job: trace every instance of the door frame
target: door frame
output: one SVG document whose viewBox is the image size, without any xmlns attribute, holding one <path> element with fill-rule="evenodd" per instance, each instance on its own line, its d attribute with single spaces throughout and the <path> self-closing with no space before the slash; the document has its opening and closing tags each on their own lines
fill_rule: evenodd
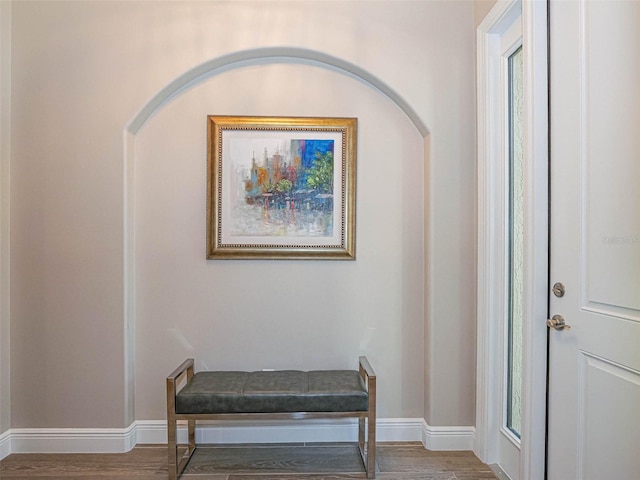
<svg viewBox="0 0 640 480">
<path fill-rule="evenodd" d="M 498 353 L 502 339 L 501 312 L 505 303 L 504 272 L 504 202 L 504 178 L 500 138 L 504 129 L 500 109 L 504 103 L 500 89 L 501 67 L 495 51 L 501 34 L 521 9 L 524 67 L 524 136 L 525 204 L 524 289 L 522 423 L 519 475 L 521 480 L 543 480 L 545 475 L 547 372 L 548 251 L 548 7 L 546 1 L 499 0 L 477 30 L 477 118 L 478 174 L 477 248 L 477 350 L 476 429 L 475 453 L 484 462 L 490 464 L 499 463 L 499 444 L 502 419 L 502 393 L 503 362 Z"/>
</svg>

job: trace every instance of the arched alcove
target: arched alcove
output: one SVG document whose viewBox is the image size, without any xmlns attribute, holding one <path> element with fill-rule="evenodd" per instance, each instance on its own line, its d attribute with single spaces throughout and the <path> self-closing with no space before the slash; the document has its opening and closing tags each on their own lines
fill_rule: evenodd
<svg viewBox="0 0 640 480">
<path fill-rule="evenodd" d="M 331 291 L 327 296 L 328 301 L 337 297 L 341 302 L 355 294 L 353 301 L 365 306 L 344 314 L 358 316 L 374 315 L 375 310 L 390 311 L 390 322 L 398 322 L 389 336 L 388 342 L 417 342 L 422 344 L 423 335 L 417 319 L 423 323 L 422 298 L 424 294 L 424 270 L 419 261 L 423 256 L 424 199 L 421 192 L 407 188 L 415 182 L 422 184 L 424 175 L 401 170 L 403 165 L 420 164 L 424 169 L 424 139 L 428 131 L 413 109 L 391 88 L 371 74 L 345 61 L 317 52 L 302 49 L 272 48 L 235 53 L 210 61 L 183 74 L 155 95 L 127 126 L 125 134 L 125 316 L 127 337 L 126 341 L 127 399 L 129 422 L 139 419 L 135 412 L 136 364 L 136 300 L 136 251 L 142 248 L 137 242 L 134 234 L 136 227 L 135 211 L 136 183 L 134 179 L 134 169 L 140 155 L 153 155 L 138 141 L 147 129 L 143 127 L 156 121 L 165 122 L 161 115 L 172 109 L 175 116 L 185 113 L 180 103 L 201 95 L 198 90 L 209 88 L 209 84 L 231 76 L 239 75 L 234 94 L 243 91 L 242 72 L 273 76 L 275 82 L 294 77 L 303 69 L 298 78 L 314 73 L 347 84 L 364 100 L 377 97 L 379 102 L 386 104 L 384 116 L 390 117 L 377 119 L 379 129 L 383 122 L 403 123 L 412 127 L 402 127 L 401 132 L 413 131 L 414 139 L 404 152 L 397 151 L 397 172 L 386 172 L 393 185 L 393 199 L 398 217 L 413 216 L 414 229 L 405 239 L 402 231 L 411 220 L 400 218 L 390 219 L 388 227 L 381 218 L 379 238 L 391 237 L 390 244 L 396 246 L 389 252 L 381 252 L 377 261 L 369 251 L 370 270 L 376 268 L 370 263 L 376 261 L 383 264 L 388 275 L 381 275 L 373 289 L 375 299 L 368 299 L 364 290 L 355 288 L 356 293 L 350 293 L 343 288 Z M 402 405 L 403 399 L 399 399 L 394 409 L 412 411 L 414 417 L 422 418 L 422 387 L 424 366 L 412 358 L 398 358 L 397 372 L 421 372 L 409 379 L 395 374 L 398 384 L 412 384 L 409 405 Z M 286 268 L 301 279 L 311 267 L 317 276 L 327 283 L 332 277 L 331 271 L 340 270 L 340 277 L 362 278 L 353 270 L 361 266 L 368 260 L 364 249 L 360 264 L 316 262 L 310 263 L 288 262 Z M 354 356 L 366 349 L 375 341 L 380 322 L 370 324 L 361 318 L 359 333 L 350 332 L 353 347 Z M 249 264 L 204 262 L 204 250 L 196 252 L 201 258 L 201 275 L 210 275 L 214 269 L 230 281 L 236 280 L 243 274 L 237 272 Z M 384 136 L 371 137 L 367 141 L 368 148 L 361 148 L 359 154 L 394 155 L 383 146 L 369 146 L 378 141 L 384 142 Z M 164 324 L 164 335 L 171 335 L 188 350 L 193 342 L 190 335 Z M 252 261 L 250 267 L 265 279 L 276 264 L 262 261 Z M 402 133 L 390 132 L 395 127 L 389 127 L 391 144 L 402 145 Z M 337 357 L 336 362 L 343 366 L 348 361 L 338 346 L 333 354 Z M 408 355 L 423 356 L 419 348 L 407 348 Z M 392 292 L 385 304 L 383 291 L 386 287 Z M 262 367 L 284 368 L 288 365 L 269 364 Z M 413 263 L 409 274 L 404 273 L 404 266 Z M 413 319 L 408 326 L 402 324 L 404 317 Z M 358 168 L 365 168 L 368 162 L 360 160 Z M 391 264 L 391 258 L 397 259 L 397 271 Z M 387 160 L 379 158 L 377 164 L 379 168 Z M 394 412 L 393 417 L 409 417 Z M 293 113 L 277 111 L 277 115 Z M 366 243 L 364 235 L 358 242 Z M 375 306 L 376 301 L 382 302 L 382 306 Z M 197 135 L 204 135 L 204 127 Z M 360 185 L 359 192 L 367 191 Z M 210 113 L 237 113 L 227 111 Z M 366 223 L 366 214 L 360 219 Z M 178 133 L 190 135 L 186 130 Z M 410 254 L 419 250 L 420 255 Z"/>
</svg>

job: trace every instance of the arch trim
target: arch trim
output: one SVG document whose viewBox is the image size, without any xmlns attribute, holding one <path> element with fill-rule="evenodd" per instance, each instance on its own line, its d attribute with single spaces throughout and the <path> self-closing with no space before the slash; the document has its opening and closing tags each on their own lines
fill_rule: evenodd
<svg viewBox="0 0 640 480">
<path fill-rule="evenodd" d="M 273 60 L 289 61 L 300 60 L 344 73 L 365 82 L 386 96 L 399 106 L 409 118 L 424 138 L 429 134 L 428 128 L 417 113 L 402 96 L 387 84 L 374 75 L 362 68 L 348 61 L 320 52 L 307 49 L 290 47 L 266 47 L 239 51 L 218 57 L 203 63 L 187 71 L 172 81 L 147 102 L 129 123 L 125 129 L 135 136 L 153 115 L 167 103 L 179 95 L 186 89 L 199 82 L 202 78 L 245 65 L 255 64 L 256 61 Z"/>
</svg>

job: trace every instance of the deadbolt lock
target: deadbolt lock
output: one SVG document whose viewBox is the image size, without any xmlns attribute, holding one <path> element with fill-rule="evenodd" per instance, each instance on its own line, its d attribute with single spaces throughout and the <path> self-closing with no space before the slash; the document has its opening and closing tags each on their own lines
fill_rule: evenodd
<svg viewBox="0 0 640 480">
<path fill-rule="evenodd" d="M 559 282 L 558 282 L 553 285 L 553 286 L 552 290 L 555 296 L 560 298 L 564 296 L 565 292 L 565 288 L 563 284 Z"/>
</svg>

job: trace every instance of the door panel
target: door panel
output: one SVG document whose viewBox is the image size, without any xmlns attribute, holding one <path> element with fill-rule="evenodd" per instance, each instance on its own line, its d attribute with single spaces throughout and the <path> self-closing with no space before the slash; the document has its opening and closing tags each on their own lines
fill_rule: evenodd
<svg viewBox="0 0 640 480">
<path fill-rule="evenodd" d="M 578 395 L 579 401 L 577 408 L 579 414 L 578 427 L 579 437 L 577 465 L 578 469 L 578 478 L 594 479 L 625 478 L 611 475 L 613 471 L 629 472 L 628 478 L 637 478 L 640 474 L 640 465 L 637 460 L 640 437 L 640 429 L 629 428 L 629 422 L 637 417 L 637 411 L 640 405 L 640 375 L 617 364 L 581 352 L 579 372 L 581 389 Z M 629 435 L 624 441 L 611 441 L 617 439 L 627 431 Z M 615 401 L 615 408 L 611 408 L 611 403 Z"/>
<path fill-rule="evenodd" d="M 637 452 L 640 436 L 640 144 L 640 2 L 584 1 L 550 2 L 551 88 L 551 285 L 561 281 L 567 288 L 563 297 L 550 296 L 551 315 L 562 314 L 571 329 L 551 330 L 549 345 L 549 427 L 548 480 L 594 479 L 637 480 L 640 476 L 640 456 Z"/>
<path fill-rule="evenodd" d="M 640 78 L 640 2 L 615 2 L 589 1 L 582 10 L 584 17 L 583 43 L 585 76 L 584 108 L 586 115 L 585 135 L 586 185 L 586 215 L 589 250 L 586 266 L 591 270 L 587 278 L 587 300 L 593 308 L 612 313 L 621 313 L 637 320 L 640 307 L 640 238 L 637 234 L 640 230 L 640 199 L 638 182 L 640 169 L 640 143 L 637 138 L 640 131 L 640 94 L 638 88 Z M 612 272 L 629 282 L 611 281 Z M 621 312 L 621 308 L 635 311 Z"/>
</svg>

